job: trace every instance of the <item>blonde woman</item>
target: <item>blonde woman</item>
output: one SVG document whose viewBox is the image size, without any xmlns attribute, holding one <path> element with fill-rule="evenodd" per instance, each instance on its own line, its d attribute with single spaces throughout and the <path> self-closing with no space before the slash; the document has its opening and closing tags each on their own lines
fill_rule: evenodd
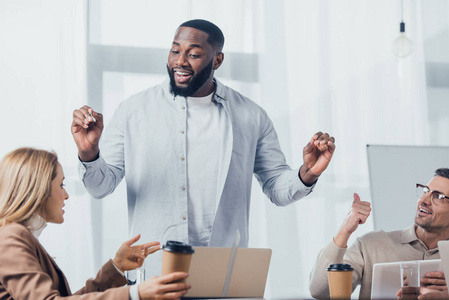
<svg viewBox="0 0 449 300">
<path fill-rule="evenodd" d="M 95 278 L 87 280 L 85 287 L 72 295 L 66 278 L 55 262 L 39 242 L 37 238 L 48 222 L 60 224 L 64 222 L 64 203 L 69 197 L 64 187 L 64 177 L 63 170 L 54 153 L 31 148 L 21 148 L 7 154 L 0 162 L 0 299 L 30 300 L 67 298 L 74 299 L 143 299 L 177 299 L 184 295 L 190 286 L 185 283 L 171 283 L 177 280 L 186 278 L 188 274 L 180 272 L 150 279 L 137 286 L 123 286 L 128 282 L 122 272 L 140 267 L 147 255 L 159 250 L 159 243 L 155 242 L 133 246 L 140 236 L 135 237 L 123 243 L 113 260 L 109 260 L 100 270 Z"/>
</svg>

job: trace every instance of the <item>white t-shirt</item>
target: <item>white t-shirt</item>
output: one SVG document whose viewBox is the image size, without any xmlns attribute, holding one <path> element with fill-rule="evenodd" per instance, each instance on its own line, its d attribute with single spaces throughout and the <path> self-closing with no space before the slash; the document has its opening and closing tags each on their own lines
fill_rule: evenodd
<svg viewBox="0 0 449 300">
<path fill-rule="evenodd" d="M 189 244 L 196 246 L 207 246 L 209 242 L 212 226 L 214 221 L 217 203 L 217 182 L 219 167 L 219 159 L 223 150 L 223 134 L 226 124 L 226 118 L 225 113 L 221 105 L 211 101 L 212 94 L 205 97 L 187 97 L 187 170 L 188 186 L 187 190 L 188 194 L 188 216 Z"/>
</svg>

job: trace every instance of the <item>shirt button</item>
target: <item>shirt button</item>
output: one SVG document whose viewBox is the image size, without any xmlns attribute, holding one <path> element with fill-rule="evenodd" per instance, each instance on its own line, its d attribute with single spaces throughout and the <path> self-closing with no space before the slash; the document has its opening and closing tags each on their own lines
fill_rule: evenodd
<svg viewBox="0 0 449 300">
<path fill-rule="evenodd" d="M 186 217 L 184 216 L 183 215 L 182 220 L 186 220 Z"/>
<path fill-rule="evenodd" d="M 87 168 L 90 170 L 93 168 L 90 166 Z"/>
<path fill-rule="evenodd" d="M 181 190 L 185 191 L 183 190 L 187 189 L 183 186 L 182 188 L 181 186 Z"/>
<path fill-rule="evenodd" d="M 184 161 L 186 159 L 183 157 L 181 157 L 181 161 Z"/>
<path fill-rule="evenodd" d="M 184 130 L 180 130 L 180 133 L 183 134 L 184 134 Z"/>
<path fill-rule="evenodd" d="M 181 106 L 181 109 L 185 109 L 185 106 Z"/>
</svg>

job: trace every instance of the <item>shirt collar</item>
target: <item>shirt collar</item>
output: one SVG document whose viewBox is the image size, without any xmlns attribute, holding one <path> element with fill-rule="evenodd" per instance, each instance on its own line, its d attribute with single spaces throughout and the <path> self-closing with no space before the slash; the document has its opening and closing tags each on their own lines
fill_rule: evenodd
<svg viewBox="0 0 449 300">
<path fill-rule="evenodd" d="M 212 99 L 214 93 L 210 93 L 209 95 L 202 97 L 192 97 L 190 96 L 186 97 L 186 99 L 187 101 L 192 100 L 196 101 L 196 103 L 202 103 L 207 104 L 205 103 L 210 103 Z"/>
<path fill-rule="evenodd" d="M 406 228 L 402 231 L 401 243 L 406 244 L 408 244 L 414 241 L 419 240 L 416 234 L 416 225 L 414 224 Z"/>
<path fill-rule="evenodd" d="M 215 92 L 213 97 L 215 101 L 220 102 L 223 100 L 227 100 L 227 91 L 222 83 L 215 78 L 213 79 L 216 86 Z"/>
<path fill-rule="evenodd" d="M 43 230 L 46 228 L 47 224 L 47 222 L 39 215 L 35 213 L 30 218 L 25 224 L 26 226 L 30 231 L 36 239 L 38 239 Z"/>
</svg>

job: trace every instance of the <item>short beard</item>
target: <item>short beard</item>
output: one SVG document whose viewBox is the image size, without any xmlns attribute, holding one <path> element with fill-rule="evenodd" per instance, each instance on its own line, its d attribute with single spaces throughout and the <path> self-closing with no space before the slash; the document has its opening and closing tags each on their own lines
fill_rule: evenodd
<svg viewBox="0 0 449 300">
<path fill-rule="evenodd" d="M 170 91 L 174 96 L 178 96 L 187 97 L 194 95 L 204 84 L 209 78 L 212 72 L 213 68 L 213 58 L 208 65 L 201 71 L 193 76 L 190 82 L 187 87 L 177 87 L 174 77 L 174 71 L 169 69 L 168 64 L 167 65 L 167 71 L 170 78 Z"/>
<path fill-rule="evenodd" d="M 433 226 L 430 224 L 432 222 L 423 222 L 417 218 L 415 218 L 415 225 L 423 229 L 424 230 L 429 233 L 437 234 L 443 231 L 441 227 L 437 227 Z"/>
</svg>

